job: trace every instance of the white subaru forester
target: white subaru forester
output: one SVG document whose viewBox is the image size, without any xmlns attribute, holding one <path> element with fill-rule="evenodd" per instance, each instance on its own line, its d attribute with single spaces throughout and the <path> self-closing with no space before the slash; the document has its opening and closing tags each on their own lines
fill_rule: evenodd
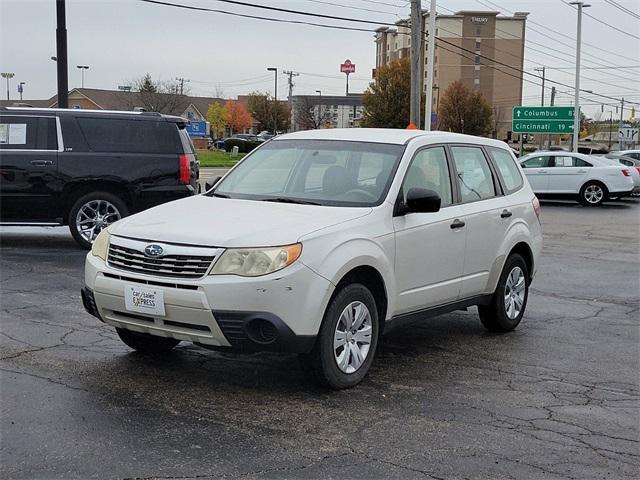
<svg viewBox="0 0 640 480">
<path fill-rule="evenodd" d="M 358 385 L 370 368 L 380 334 L 404 320 L 423 321 L 434 315 L 477 304 L 482 325 L 494 332 L 508 332 L 517 326 L 524 315 L 529 288 L 542 246 L 539 204 L 508 146 L 500 141 L 451 133 L 376 129 L 336 129 L 299 132 L 277 137 L 254 150 L 203 195 L 168 203 L 120 220 L 99 235 L 87 257 L 82 298 L 88 312 L 114 327 L 125 344 L 141 352 L 162 353 L 186 340 L 205 347 L 246 351 L 266 350 L 299 353 L 304 368 L 324 384 L 337 389 Z"/>
</svg>

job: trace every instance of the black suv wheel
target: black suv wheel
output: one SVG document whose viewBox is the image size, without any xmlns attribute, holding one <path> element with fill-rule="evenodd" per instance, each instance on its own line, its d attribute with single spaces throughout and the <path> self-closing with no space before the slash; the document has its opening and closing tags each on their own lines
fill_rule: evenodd
<svg viewBox="0 0 640 480">
<path fill-rule="evenodd" d="M 102 191 L 87 193 L 77 199 L 71 208 L 68 219 L 68 223 L 70 231 L 75 240 L 82 246 L 87 249 L 91 248 L 91 245 L 100 232 L 116 221 L 128 215 L 128 208 L 123 200 L 111 193 Z"/>
</svg>

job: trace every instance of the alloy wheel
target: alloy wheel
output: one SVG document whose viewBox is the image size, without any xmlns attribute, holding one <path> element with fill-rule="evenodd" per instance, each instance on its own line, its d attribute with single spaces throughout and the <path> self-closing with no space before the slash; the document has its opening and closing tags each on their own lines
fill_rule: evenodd
<svg viewBox="0 0 640 480">
<path fill-rule="evenodd" d="M 359 301 L 354 301 L 345 307 L 338 320 L 334 334 L 334 358 L 339 369 L 343 372 L 349 374 L 356 372 L 366 360 L 371 346 L 372 328 L 372 324 L 371 313 L 365 304 Z"/>
<path fill-rule="evenodd" d="M 504 301 L 505 311 L 509 319 L 514 320 L 519 316 L 523 308 L 526 294 L 526 281 L 524 273 L 520 267 L 516 266 L 511 271 L 507 277 L 504 292 Z"/>
<path fill-rule="evenodd" d="M 604 192 L 601 186 L 593 184 L 586 187 L 583 195 L 586 201 L 591 204 L 596 204 L 602 201 L 604 196 Z"/>
<path fill-rule="evenodd" d="M 91 200 L 80 207 L 76 217 L 76 228 L 81 237 L 90 243 L 92 243 L 100 232 L 107 227 L 121 218 L 119 210 L 111 203 L 105 200 Z"/>
</svg>

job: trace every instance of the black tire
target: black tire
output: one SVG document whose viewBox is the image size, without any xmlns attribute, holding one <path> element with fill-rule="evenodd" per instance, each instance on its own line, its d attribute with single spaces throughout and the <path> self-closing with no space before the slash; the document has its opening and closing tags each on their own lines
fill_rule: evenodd
<svg viewBox="0 0 640 480">
<path fill-rule="evenodd" d="M 518 254 L 512 254 L 506 261 L 491 302 L 489 305 L 478 307 L 480 319 L 484 327 L 492 332 L 503 333 L 508 332 L 516 328 L 520 322 L 526 309 L 530 280 L 527 264 L 522 256 Z M 514 318 L 509 317 L 505 304 L 505 298 L 509 292 L 508 290 L 507 283 L 509 276 L 517 267 L 524 275 L 524 299 L 518 315 Z"/>
<path fill-rule="evenodd" d="M 600 206 L 604 201 L 608 200 L 609 193 L 605 185 L 596 181 L 590 181 L 584 184 L 580 190 L 578 201 L 584 206 Z"/>
<path fill-rule="evenodd" d="M 132 331 L 120 328 L 115 328 L 121 340 L 129 347 L 139 352 L 147 354 L 158 354 L 168 352 L 181 342 L 177 339 L 161 337 Z"/>
<path fill-rule="evenodd" d="M 361 382 L 366 375 L 373 361 L 378 339 L 379 323 L 375 300 L 370 291 L 363 284 L 353 283 L 342 288 L 334 295 L 327 308 L 313 350 L 307 354 L 300 354 L 299 358 L 303 371 L 309 375 L 321 385 L 337 390 L 349 388 L 354 386 Z M 334 336 L 342 313 L 352 302 L 360 302 L 366 306 L 370 314 L 371 326 L 371 335 L 368 353 L 359 368 L 351 373 L 344 373 L 338 365 L 334 353 Z"/>
<path fill-rule="evenodd" d="M 68 225 L 71 233 L 76 242 L 86 249 L 90 249 L 92 242 L 85 238 L 79 229 L 77 221 L 78 214 L 81 208 L 91 202 L 107 202 L 100 205 L 110 205 L 109 212 L 115 211 L 117 213 L 116 217 L 112 212 L 104 221 L 109 222 L 103 225 L 99 225 L 95 235 L 101 230 L 118 219 L 126 217 L 129 213 L 128 207 L 122 199 L 111 193 L 102 191 L 96 191 L 81 196 L 74 202 L 69 212 L 68 221 Z"/>
</svg>

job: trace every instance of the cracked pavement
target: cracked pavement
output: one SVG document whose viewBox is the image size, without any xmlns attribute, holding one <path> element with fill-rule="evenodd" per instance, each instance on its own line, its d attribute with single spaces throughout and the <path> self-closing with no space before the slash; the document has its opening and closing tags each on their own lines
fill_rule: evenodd
<svg viewBox="0 0 640 480">
<path fill-rule="evenodd" d="M 305 380 L 294 356 L 270 354 L 243 355 L 213 352 L 184 343 L 164 358 L 138 356 L 118 340 L 114 330 L 84 312 L 79 295 L 82 286 L 84 257 L 64 228 L 2 228 L 0 271 L 0 406 L 1 410 L 0 471 L 1 478 L 84 478 L 142 479 L 275 478 L 565 479 L 619 479 L 640 477 L 640 200 L 626 200 L 591 209 L 563 202 L 543 202 L 544 251 L 522 325 L 509 335 L 491 335 L 482 329 L 474 308 L 393 330 L 381 343 L 372 370 L 361 386 L 341 393 L 321 390 Z"/>
</svg>

